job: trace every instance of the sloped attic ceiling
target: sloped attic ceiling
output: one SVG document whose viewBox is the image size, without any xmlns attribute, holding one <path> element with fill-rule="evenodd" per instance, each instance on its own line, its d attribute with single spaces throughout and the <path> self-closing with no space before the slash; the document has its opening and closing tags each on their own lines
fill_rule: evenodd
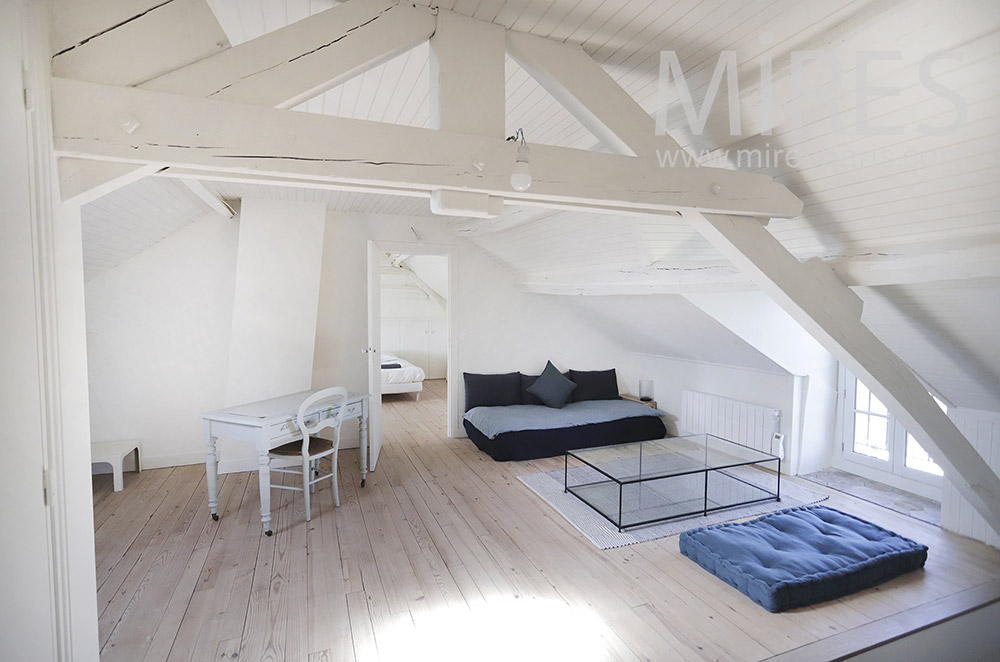
<svg viewBox="0 0 1000 662">
<path fill-rule="evenodd" d="M 990 411 L 1000 411 L 1000 355 L 997 351 L 997 334 L 1000 329 L 1000 279 L 974 279 L 969 280 L 862 288 L 859 292 L 866 302 L 863 319 L 886 344 L 894 348 L 916 373 L 953 404 Z"/>
<path fill-rule="evenodd" d="M 787 375 L 785 370 L 681 296 L 675 295 L 645 296 L 550 297 L 554 302 L 587 321 L 593 328 L 619 343 L 624 349 L 636 353 L 670 357 L 699 362 L 727 365 Z"/>
<path fill-rule="evenodd" d="M 668 108 L 668 129 L 696 161 L 771 174 L 806 202 L 803 214 L 793 219 L 773 219 L 768 229 L 795 255 L 836 261 L 845 283 L 878 287 L 860 292 L 869 304 L 865 320 L 951 402 L 972 407 L 990 400 L 972 395 L 989 387 L 989 380 L 970 378 L 960 365 L 991 365 L 982 340 L 998 335 L 998 321 L 969 307 L 955 309 L 940 292 L 963 289 L 962 279 L 979 278 L 978 297 L 995 292 L 1000 246 L 998 173 L 1000 81 L 995 74 L 1000 56 L 1000 12 L 992 1 L 968 0 L 946 5 L 928 0 L 848 0 L 831 3 L 804 3 L 791 0 L 712 3 L 668 0 L 640 3 L 625 0 L 467 3 L 446 1 L 432 4 L 511 28 L 581 45 L 650 114 L 658 109 L 660 51 L 675 51 L 696 104 L 701 103 L 721 53 L 731 50 L 736 56 L 741 130 L 731 136 L 725 93 L 717 98 L 703 130 L 694 132 L 680 107 Z M 510 268 L 529 290 L 584 293 L 610 283 L 622 294 L 728 287 L 743 280 L 708 243 L 677 218 L 597 217 L 548 212 L 507 230 L 463 235 Z M 299 110 L 424 125 L 427 111 L 427 48 L 417 48 L 305 104 Z M 529 141 L 596 149 L 602 148 L 522 70 L 508 64 L 507 128 L 524 127 Z M 239 43 L 326 8 L 330 2 L 242 0 L 210 0 L 210 4 L 232 43 Z M 920 369 L 927 335 L 935 335 L 939 356 L 966 359 L 934 362 L 941 370 Z M 774 100 L 772 114 L 762 100 L 761 58 L 772 63 Z M 929 268 L 894 259 L 906 253 L 940 255 L 955 254 Z M 800 59 L 802 76 L 793 79 L 795 55 L 809 52 L 817 57 Z M 971 265 L 964 250 L 991 250 Z M 905 296 L 924 301 L 919 315 L 906 305 Z M 895 324 L 889 311 L 906 311 L 907 325 Z M 932 332 L 941 327 L 971 329 L 968 334 Z"/>
</svg>

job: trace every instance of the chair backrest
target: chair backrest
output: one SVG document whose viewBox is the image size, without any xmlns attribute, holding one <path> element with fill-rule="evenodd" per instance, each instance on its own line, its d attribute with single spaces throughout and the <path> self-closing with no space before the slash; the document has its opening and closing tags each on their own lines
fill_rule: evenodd
<svg viewBox="0 0 1000 662">
<path fill-rule="evenodd" d="M 302 452 L 304 457 L 309 455 L 309 437 L 325 429 L 334 429 L 335 438 L 333 442 L 335 446 L 339 446 L 341 424 L 346 412 L 348 391 L 342 387 L 331 387 L 318 391 L 311 395 L 300 405 L 296 418 L 299 428 L 303 435 Z M 321 419 L 312 425 L 307 425 L 306 420 L 310 411 L 315 410 L 322 412 L 329 408 L 322 405 L 328 405 L 332 410 L 328 417 Z"/>
</svg>

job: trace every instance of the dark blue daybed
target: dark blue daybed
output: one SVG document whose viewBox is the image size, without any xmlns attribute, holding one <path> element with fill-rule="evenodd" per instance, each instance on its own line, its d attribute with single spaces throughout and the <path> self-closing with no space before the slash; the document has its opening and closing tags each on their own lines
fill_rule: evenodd
<svg viewBox="0 0 1000 662">
<path fill-rule="evenodd" d="M 463 424 L 470 439 L 477 447 L 498 461 L 527 460 L 561 455 L 568 450 L 660 438 L 667 434 L 661 411 L 619 398 L 616 370 L 590 371 L 570 371 L 561 375 L 550 362 L 541 375 L 528 375 L 517 372 L 501 374 L 464 373 L 466 408 Z M 565 390 L 558 394 L 535 387 L 544 383 L 543 376 L 551 378 Z"/>
<path fill-rule="evenodd" d="M 772 613 L 837 598 L 878 584 L 923 566 L 927 557 L 927 547 L 869 522 L 822 505 L 813 505 L 787 509 L 749 521 L 700 528 L 682 533 L 679 540 L 680 551 L 710 572 L 737 589 Z"/>
</svg>

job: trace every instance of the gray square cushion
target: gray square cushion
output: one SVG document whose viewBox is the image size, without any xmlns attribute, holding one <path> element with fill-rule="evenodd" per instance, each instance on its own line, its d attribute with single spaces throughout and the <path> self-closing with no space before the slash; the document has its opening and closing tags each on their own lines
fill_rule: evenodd
<svg viewBox="0 0 1000 662">
<path fill-rule="evenodd" d="M 778 612 L 840 597 L 881 583 L 907 572 L 923 567 L 927 557 L 927 547 L 867 521 L 825 506 L 813 505 L 786 509 L 753 520 L 695 529 L 681 534 L 679 540 L 680 551 L 704 568 L 746 595 L 769 611 Z"/>
<path fill-rule="evenodd" d="M 540 400 L 547 406 L 560 409 L 569 399 L 576 386 L 574 382 L 562 375 L 549 360 L 540 376 L 525 390 Z"/>
</svg>

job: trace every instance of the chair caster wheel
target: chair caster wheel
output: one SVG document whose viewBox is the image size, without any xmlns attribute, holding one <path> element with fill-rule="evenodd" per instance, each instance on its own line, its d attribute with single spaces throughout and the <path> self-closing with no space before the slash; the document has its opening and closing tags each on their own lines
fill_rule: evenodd
<svg viewBox="0 0 1000 662">
<path fill-rule="evenodd" d="M 219 521 L 219 515 L 216 513 L 212 513 L 211 516 L 214 521 Z"/>
<path fill-rule="evenodd" d="M 271 536 L 273 535 L 273 531 L 272 530 L 268 530 L 264 532 L 266 536 L 270 537 Z"/>
</svg>

